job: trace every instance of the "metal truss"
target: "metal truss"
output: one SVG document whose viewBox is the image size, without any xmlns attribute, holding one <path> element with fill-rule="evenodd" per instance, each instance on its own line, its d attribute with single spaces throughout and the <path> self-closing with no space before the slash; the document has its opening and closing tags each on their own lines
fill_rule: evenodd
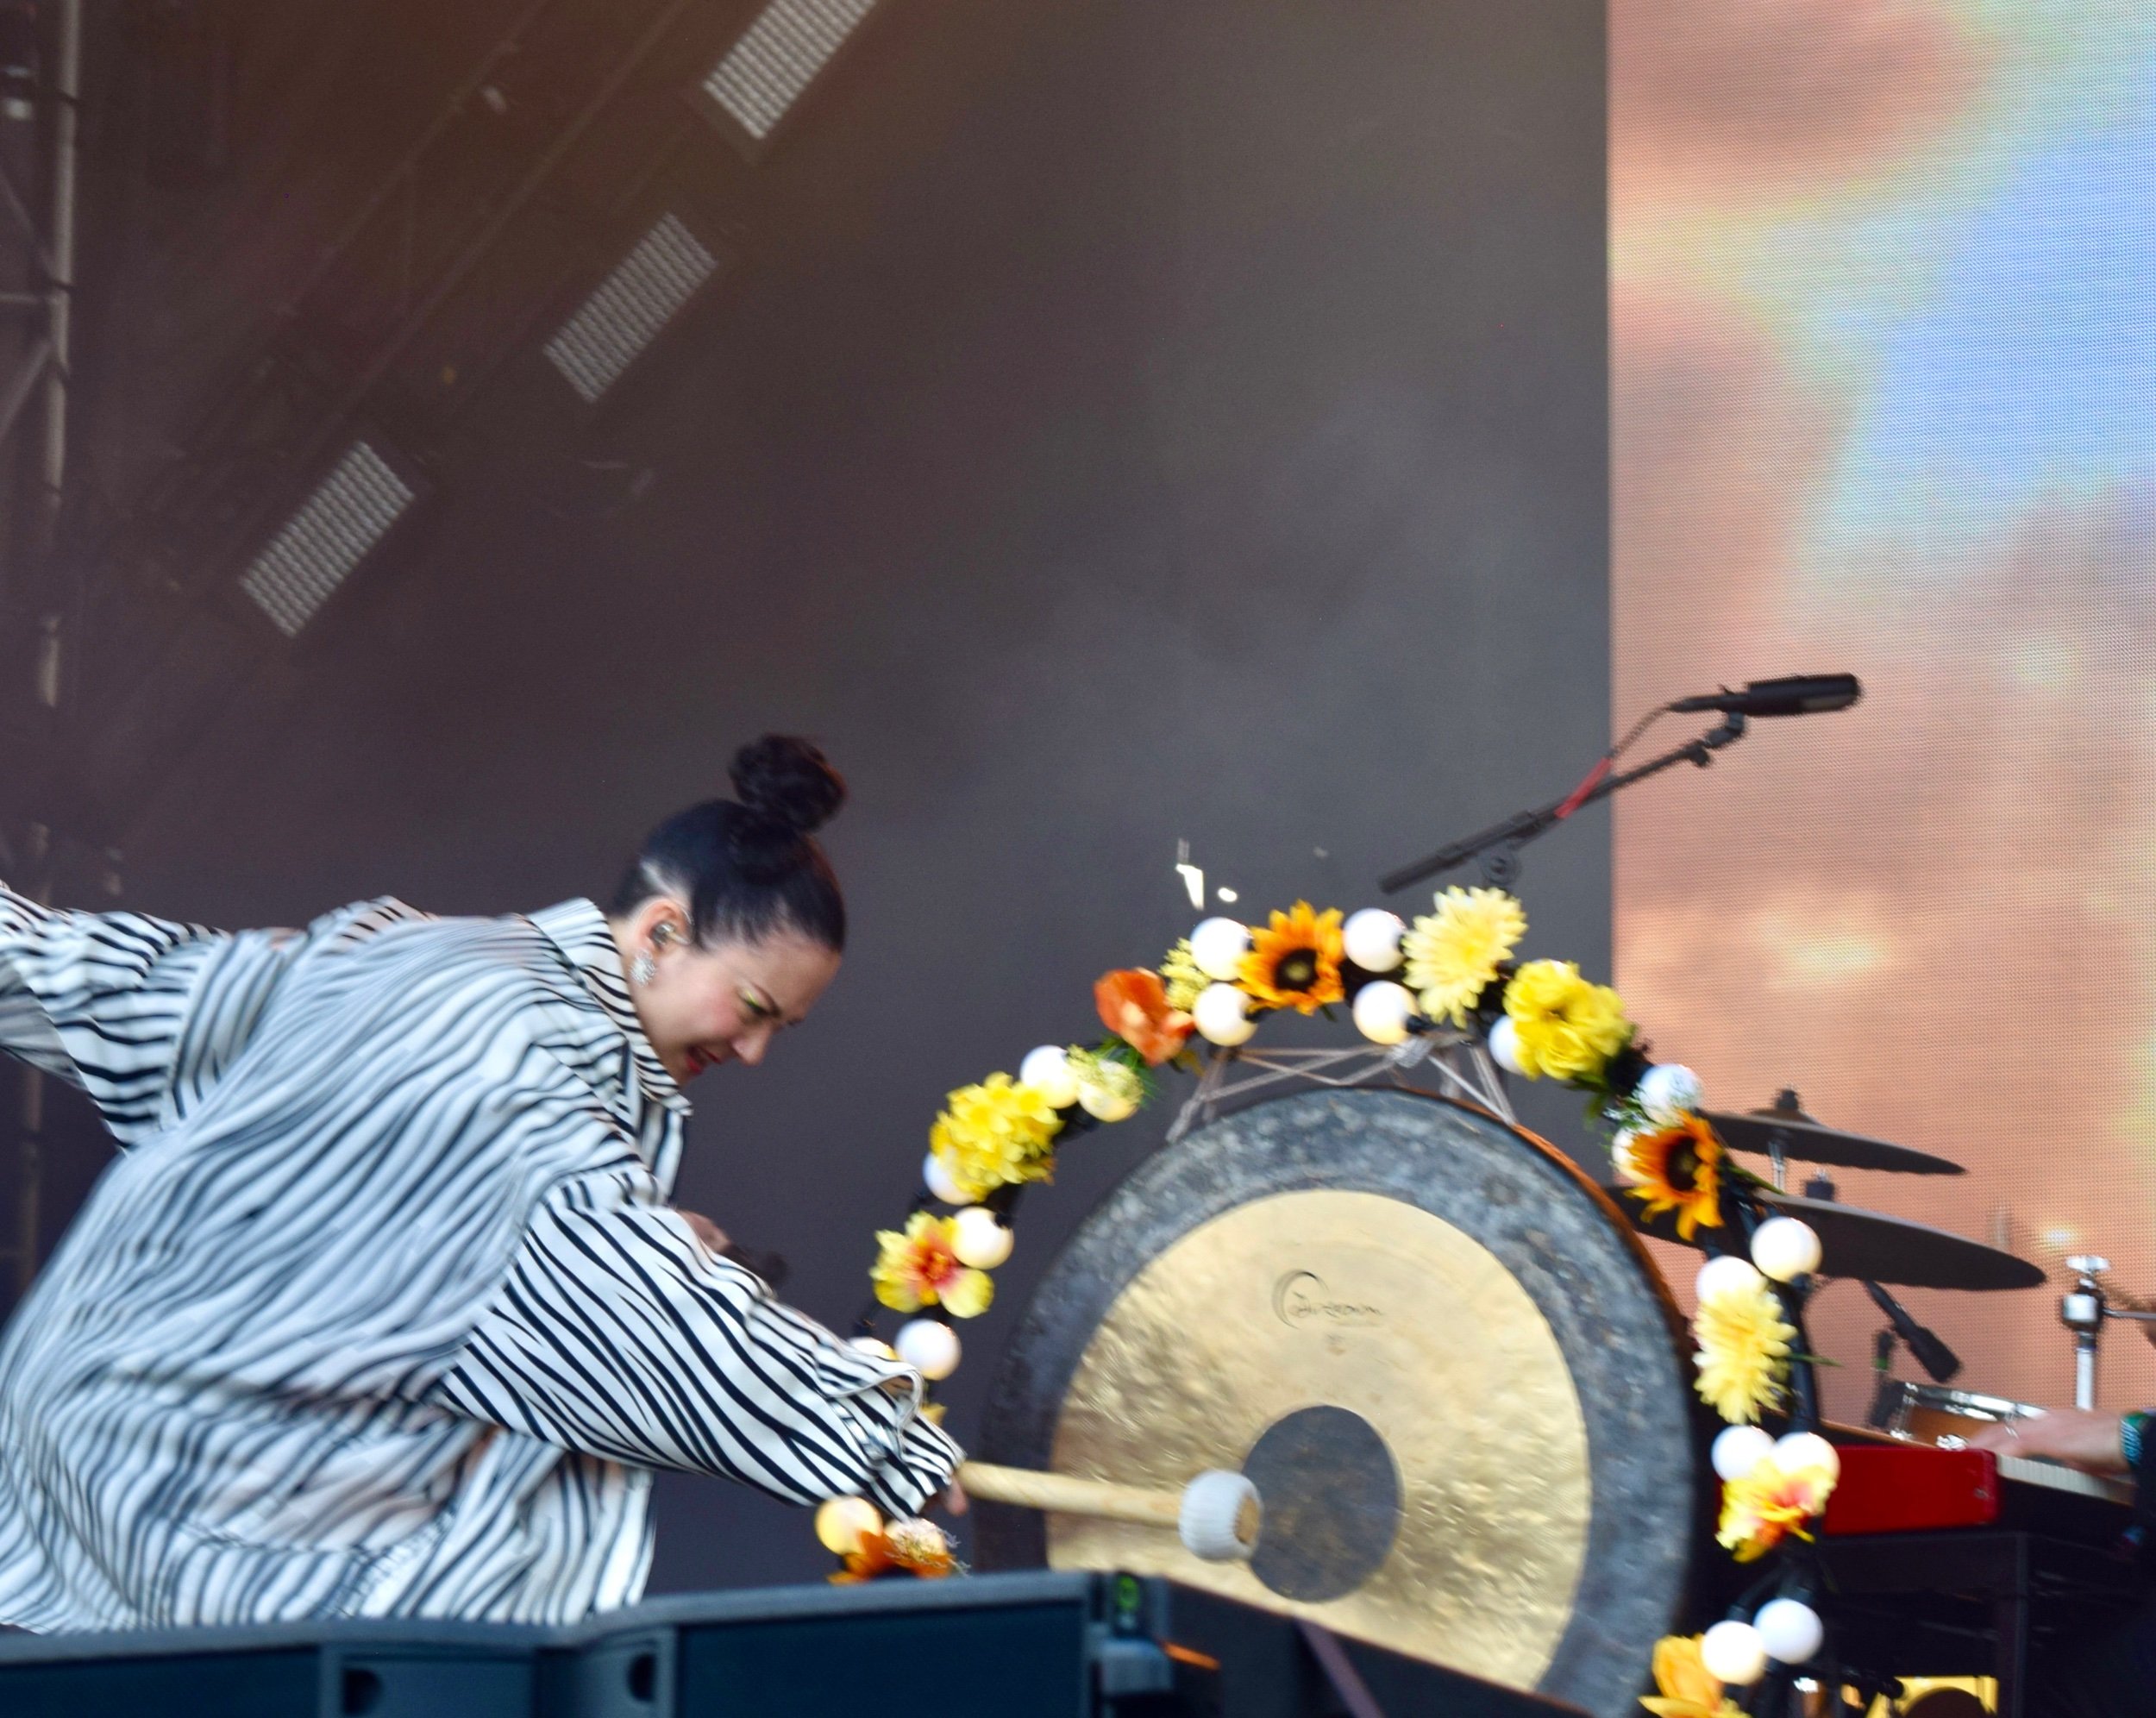
<svg viewBox="0 0 2156 1718">
<path fill-rule="evenodd" d="M 1434 1083 L 1440 1094 L 1471 1103 L 1510 1123 L 1517 1123 L 1500 1074 L 1479 1038 L 1466 1032 L 1445 1031 L 1413 1036 L 1394 1047 L 1365 1044 L 1341 1049 L 1235 1049 L 1213 1051 L 1194 1092 L 1185 1101 L 1166 1134 L 1170 1144 L 1257 1093 L 1283 1085 L 1343 1088 L 1390 1084 L 1402 1088 Z"/>
<path fill-rule="evenodd" d="M 83 0 L 16 1 L 0 8 L 0 348 L 7 355 L 0 392 L 0 504 L 8 509 L 0 533 L 0 743 L 25 748 L 41 744 L 57 718 L 65 688 L 72 605 L 52 575 L 66 486 L 75 238 L 77 147 L 84 29 Z M 12 1233 L 0 1245 L 0 1263 L 10 1267 L 18 1298 L 37 1269 L 44 1144 L 45 1076 L 24 1067 L 16 1076 Z M 39 823 L 10 821 L 11 808 L 0 807 L 0 843 L 15 888 L 41 900 L 52 893 L 53 832 Z"/>
</svg>

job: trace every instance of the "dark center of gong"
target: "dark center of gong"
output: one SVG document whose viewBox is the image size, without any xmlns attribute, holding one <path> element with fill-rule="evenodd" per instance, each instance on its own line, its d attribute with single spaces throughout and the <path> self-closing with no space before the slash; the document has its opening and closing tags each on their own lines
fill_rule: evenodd
<svg viewBox="0 0 2156 1718">
<path fill-rule="evenodd" d="M 1260 1436 L 1243 1464 L 1243 1471 L 1257 1488 L 1263 1507 L 1263 1525 L 1250 1571 L 1267 1588 L 1288 1599 L 1323 1602 L 1356 1590 L 1384 1563 L 1400 1526 L 1401 1490 L 1398 1470 L 1382 1437 L 1362 1415 L 1327 1404 L 1299 1410 L 1276 1421 Z"/>
</svg>

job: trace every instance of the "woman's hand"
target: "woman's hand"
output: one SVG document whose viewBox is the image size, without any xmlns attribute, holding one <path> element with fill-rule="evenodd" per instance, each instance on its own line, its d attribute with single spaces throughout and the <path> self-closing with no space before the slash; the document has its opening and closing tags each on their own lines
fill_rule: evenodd
<svg viewBox="0 0 2156 1718">
<path fill-rule="evenodd" d="M 1969 1446 L 2005 1455 L 2053 1460 L 2093 1474 L 2120 1476 L 2128 1472 L 2121 1442 L 2122 1415 L 2073 1410 L 2053 1410 L 2041 1416 L 2000 1422 L 1968 1439 Z"/>
<path fill-rule="evenodd" d="M 686 1210 L 677 1210 L 678 1213 L 688 1226 L 699 1241 L 709 1251 L 715 1254 L 724 1253 L 730 1239 L 712 1220 L 699 1213 Z"/>
<path fill-rule="evenodd" d="M 922 1506 L 924 1513 L 930 1508 L 942 1508 L 954 1517 L 964 1517 L 969 1508 L 969 1500 L 961 1483 L 954 1477 L 944 1489 L 926 1500 Z"/>
</svg>

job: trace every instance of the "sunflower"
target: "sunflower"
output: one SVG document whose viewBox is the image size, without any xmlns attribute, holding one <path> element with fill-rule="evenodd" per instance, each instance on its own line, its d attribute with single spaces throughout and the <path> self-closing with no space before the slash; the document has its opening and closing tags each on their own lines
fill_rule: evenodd
<svg viewBox="0 0 2156 1718">
<path fill-rule="evenodd" d="M 931 1149 L 961 1190 L 976 1201 L 1001 1185 L 1050 1179 L 1053 1165 L 1051 1143 L 1061 1125 L 1055 1108 L 1039 1089 L 998 1072 L 982 1082 L 951 1091 L 931 1130 Z"/>
<path fill-rule="evenodd" d="M 871 1273 L 875 1297 L 883 1306 L 906 1314 L 941 1303 L 956 1318 L 975 1318 L 987 1308 L 993 1295 L 993 1282 L 987 1272 L 962 1265 L 954 1252 L 957 1220 L 918 1211 L 911 1217 L 905 1232 L 881 1231 L 876 1235 L 881 1254 Z"/>
<path fill-rule="evenodd" d="M 1740 1709 L 1724 1696 L 1722 1685 L 1704 1666 L 1701 1652 L 1701 1636 L 1666 1636 L 1656 1643 L 1651 1667 L 1660 1696 L 1642 1696 L 1639 1703 L 1659 1718 L 1737 1718 Z"/>
<path fill-rule="evenodd" d="M 1816 1467 L 1784 1469 L 1770 1455 L 1742 1478 L 1725 1483 L 1717 1541 L 1739 1563 L 1753 1562 L 1775 1548 L 1789 1532 L 1808 1540 L 1804 1523 L 1824 1509 L 1834 1482 L 1827 1470 Z"/>
<path fill-rule="evenodd" d="M 1644 1217 L 1651 1217 L 1666 1211 L 1677 1211 L 1678 1237 L 1689 1243 L 1700 1226 L 1720 1227 L 1719 1166 L 1725 1150 L 1709 1123 L 1698 1113 L 1689 1113 L 1675 1126 L 1626 1133 L 1612 1151 L 1620 1174 L 1639 1182 L 1629 1189 L 1631 1195 L 1645 1201 Z"/>
<path fill-rule="evenodd" d="M 1402 939 L 1407 987 L 1418 994 L 1423 1013 L 1433 1019 L 1447 1019 L 1456 1027 L 1465 1027 L 1477 1000 L 1497 978 L 1499 969 L 1525 935 L 1527 920 L 1519 900 L 1496 888 L 1451 887 L 1437 895 L 1435 912 L 1417 918 Z"/>
<path fill-rule="evenodd" d="M 1097 1009 L 1106 1028 L 1131 1045 L 1150 1066 L 1164 1063 L 1181 1052 L 1194 1025 L 1189 1012 L 1172 1007 L 1160 975 L 1145 969 L 1122 969 L 1102 975 L 1094 988 Z"/>
<path fill-rule="evenodd" d="M 1796 1329 L 1783 1320 L 1782 1305 L 1772 1288 L 1762 1277 L 1702 1299 L 1694 1320 L 1697 1394 L 1731 1424 L 1756 1422 L 1764 1412 L 1777 1406 L 1784 1395 L 1783 1378 Z"/>
<path fill-rule="evenodd" d="M 1344 998 L 1340 967 L 1344 956 L 1340 910 L 1316 912 L 1307 901 L 1298 901 L 1290 913 L 1272 912 L 1269 927 L 1253 930 L 1251 949 L 1242 959 L 1238 978 L 1242 988 L 1261 1006 L 1294 1010 L 1307 1015 Z"/>
<path fill-rule="evenodd" d="M 1199 994 L 1212 981 L 1197 965 L 1188 938 L 1181 939 L 1167 952 L 1158 970 L 1163 982 L 1166 1004 L 1173 1010 L 1188 1013 L 1193 1006 Z"/>
<path fill-rule="evenodd" d="M 1592 1083 L 1633 1035 L 1616 991 L 1583 978 L 1575 963 L 1540 959 L 1520 967 L 1506 987 L 1503 1006 L 1514 1026 L 1520 1070 L 1530 1079 L 1548 1075 L 1567 1082 Z"/>
</svg>

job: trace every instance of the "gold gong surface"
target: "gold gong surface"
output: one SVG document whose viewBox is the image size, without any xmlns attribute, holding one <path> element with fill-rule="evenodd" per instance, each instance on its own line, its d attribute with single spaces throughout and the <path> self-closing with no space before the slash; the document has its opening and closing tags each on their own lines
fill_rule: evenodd
<svg viewBox="0 0 2156 1718">
<path fill-rule="evenodd" d="M 1047 1525 L 1050 1565 L 1157 1574 L 1520 1689 L 1536 1685 L 1565 1630 L 1586 1552 L 1591 1502 L 1587 1428 L 1557 1339 L 1532 1300 L 1495 1256 L 1445 1220 L 1381 1194 L 1301 1188 L 1255 1199 L 1193 1228 L 1145 1266 L 1117 1298 L 1087 1343 L 1061 1407 L 1050 1463 L 1056 1471 L 1172 1489 L 1206 1468 L 1237 1469 L 1266 1428 L 1295 1411 L 1326 1404 L 1359 1414 L 1385 1441 L 1398 1472 L 1402 1508 L 1396 1536 L 1382 1563 L 1351 1593 L 1320 1603 L 1284 1599 L 1244 1565 L 1200 1563 L 1170 1533 L 1056 1514 Z"/>
</svg>

